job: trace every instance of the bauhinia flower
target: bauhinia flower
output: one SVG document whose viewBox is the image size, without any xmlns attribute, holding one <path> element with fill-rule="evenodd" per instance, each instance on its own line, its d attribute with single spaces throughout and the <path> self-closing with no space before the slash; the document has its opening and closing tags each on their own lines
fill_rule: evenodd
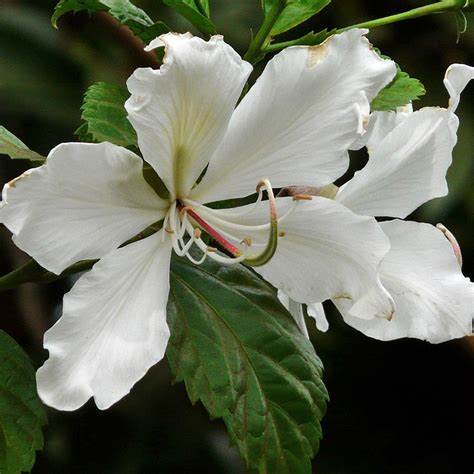
<svg viewBox="0 0 474 474">
<path fill-rule="evenodd" d="M 153 41 L 147 49 L 164 46 L 167 52 L 161 69 L 138 68 L 127 82 L 131 96 L 125 106 L 136 133 L 143 158 L 154 169 L 169 190 L 169 199 L 160 198 L 143 178 L 143 159 L 130 151 L 112 144 L 65 143 L 53 148 L 43 166 L 28 171 L 4 187 L 0 220 L 12 231 L 15 244 L 57 275 L 70 265 L 82 259 L 100 259 L 89 272 L 83 275 L 64 299 L 62 318 L 44 335 L 49 358 L 37 374 L 38 392 L 45 403 L 63 410 L 75 410 L 93 396 L 98 407 L 104 410 L 123 397 L 151 366 L 163 358 L 170 333 L 166 321 L 171 251 L 198 264 L 208 257 L 225 264 L 248 263 L 273 284 L 298 301 L 321 301 L 341 295 L 351 295 L 349 314 L 362 317 L 389 318 L 393 310 L 393 300 L 380 283 L 377 270 L 390 245 L 373 217 L 359 216 L 339 203 L 322 197 L 300 196 L 274 199 L 272 189 L 297 184 L 321 187 L 331 183 L 347 170 L 349 146 L 357 139 L 367 123 L 370 100 L 395 76 L 395 63 L 380 58 L 367 41 L 362 29 L 333 36 L 320 46 L 288 48 L 273 58 L 250 91 L 235 107 L 252 68 L 218 35 L 206 42 L 190 35 L 167 34 Z M 223 210 L 212 210 L 206 203 L 251 195 L 258 188 L 256 204 Z M 141 240 L 122 245 L 160 219 L 164 221 L 161 230 Z M 217 248 L 209 247 L 202 238 L 204 232 L 214 239 Z M 261 198 L 266 189 L 269 200 Z"/>
<path fill-rule="evenodd" d="M 358 147 L 366 145 L 369 153 L 369 162 L 353 178 L 341 187 L 334 199 L 361 215 L 404 218 L 425 202 L 448 193 L 446 173 L 452 161 L 452 152 L 457 140 L 458 119 L 455 113 L 463 89 L 474 76 L 474 67 L 455 64 L 448 68 L 444 81 L 450 97 L 448 108 L 426 107 L 414 112 L 410 105 L 396 112 L 376 112 L 371 115 L 368 131 L 358 143 Z M 462 259 L 460 249 L 454 237 L 445 227 L 396 219 L 379 223 L 390 240 L 391 248 L 383 260 L 380 269 L 382 283 L 392 296 L 395 303 L 395 311 L 390 321 L 377 318 L 363 320 L 350 314 L 350 299 L 340 298 L 332 299 L 346 322 L 366 334 L 377 339 L 387 340 L 405 337 L 417 338 L 437 343 L 471 334 L 474 314 L 474 284 L 461 273 Z M 318 328 L 324 331 L 329 327 L 322 306 L 318 303 L 308 305 L 308 313 L 315 318 Z M 301 321 L 301 308 L 291 301 L 291 311 Z"/>
</svg>

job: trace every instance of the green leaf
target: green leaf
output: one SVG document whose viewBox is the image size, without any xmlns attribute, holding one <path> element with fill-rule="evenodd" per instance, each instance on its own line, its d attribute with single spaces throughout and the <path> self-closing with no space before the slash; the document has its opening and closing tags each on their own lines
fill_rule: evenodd
<svg viewBox="0 0 474 474">
<path fill-rule="evenodd" d="M 36 451 L 43 448 L 43 437 L 41 428 L 47 423 L 46 415 L 42 405 L 37 396 L 34 370 L 28 357 L 17 343 L 4 332 L 0 330 L 0 474 L 19 474 L 25 471 L 30 471 L 34 464 Z"/>
<path fill-rule="evenodd" d="M 272 35 L 278 35 L 295 27 L 316 14 L 329 4 L 332 0 L 288 0 L 287 4 L 272 29 Z M 262 0 L 265 14 L 267 14 L 278 0 Z"/>
<path fill-rule="evenodd" d="M 205 15 L 209 18 L 210 18 L 210 9 L 209 0 L 196 0 L 196 4 L 197 6 L 202 12 Z"/>
<path fill-rule="evenodd" d="M 274 290 L 250 270 L 242 266 L 221 266 L 209 260 L 200 266 L 194 266 L 181 259 L 174 258 L 171 273 L 171 289 L 168 310 L 168 321 L 172 332 L 166 355 L 176 381 L 184 381 L 191 402 L 201 401 L 212 417 L 223 418 L 232 442 L 236 444 L 249 469 L 261 473 L 311 473 L 310 460 L 317 452 L 322 435 L 320 421 L 324 414 L 328 397 L 322 381 L 322 365 L 309 341 L 301 333 L 291 317 L 279 303 Z"/>
<path fill-rule="evenodd" d="M 75 131 L 80 140 L 101 142 L 106 141 L 125 147 L 137 146 L 137 139 L 135 131 L 128 120 L 124 104 L 129 95 L 125 89 L 116 85 L 103 82 L 99 82 L 89 87 L 85 94 L 83 104 L 81 108 L 82 112 L 82 118 L 85 122 Z"/>
<path fill-rule="evenodd" d="M 128 0 L 61 0 L 56 6 L 52 18 L 52 24 L 56 28 L 58 19 L 66 13 L 71 12 L 87 11 L 91 13 L 102 11 L 106 11 L 122 24 L 126 25 L 132 30 L 134 34 L 141 38 L 145 43 L 156 37 L 170 30 L 163 22 L 155 22 L 148 16 L 146 12 L 136 6 Z"/>
<path fill-rule="evenodd" d="M 42 162 L 46 159 L 43 156 L 29 149 L 23 142 L 2 126 L 0 126 L 0 154 L 4 154 L 9 156 L 13 159 L 26 159 L 35 162 Z"/>
<path fill-rule="evenodd" d="M 402 71 L 397 67 L 397 74 L 390 84 L 380 91 L 378 95 L 371 101 L 371 109 L 375 111 L 387 111 L 394 110 L 398 107 L 403 106 L 414 100 L 418 100 L 420 96 L 425 95 L 425 89 L 423 85 L 418 79 L 412 78 L 406 73 Z"/>
<path fill-rule="evenodd" d="M 216 34 L 216 29 L 212 21 L 208 18 L 209 6 L 207 1 L 197 0 L 163 0 L 164 3 L 175 10 L 192 24 L 200 31 L 208 36 Z"/>
</svg>

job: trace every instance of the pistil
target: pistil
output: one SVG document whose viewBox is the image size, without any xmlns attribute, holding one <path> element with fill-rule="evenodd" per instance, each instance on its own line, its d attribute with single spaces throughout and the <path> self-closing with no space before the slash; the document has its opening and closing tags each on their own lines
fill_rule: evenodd
<svg viewBox="0 0 474 474">
<path fill-rule="evenodd" d="M 242 252 L 224 237 L 197 214 L 197 212 L 192 208 L 180 205 L 180 211 L 185 212 L 210 236 L 223 248 L 229 252 L 232 256 L 237 257 L 241 256 Z"/>
</svg>

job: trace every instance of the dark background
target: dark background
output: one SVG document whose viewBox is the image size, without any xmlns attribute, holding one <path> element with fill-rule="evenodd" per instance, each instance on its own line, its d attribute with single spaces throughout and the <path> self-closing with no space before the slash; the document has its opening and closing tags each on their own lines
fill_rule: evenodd
<svg viewBox="0 0 474 474">
<path fill-rule="evenodd" d="M 370 339 L 345 326 L 334 312 L 330 313 L 331 330 L 324 335 L 312 329 L 312 340 L 326 367 L 325 380 L 332 399 L 323 424 L 325 436 L 313 470 L 322 474 L 402 473 L 425 474 L 470 474 L 474 471 L 473 452 L 472 386 L 474 338 L 435 345 L 409 340 L 384 343 Z M 122 83 L 143 58 L 105 15 L 67 15 L 56 32 L 49 21 L 55 2 L 44 0 L 0 0 L 0 123 L 24 140 L 33 149 L 44 154 L 60 142 L 74 140 L 73 132 L 79 124 L 82 95 L 87 86 L 99 80 Z M 244 470 L 236 452 L 229 445 L 221 422 L 210 421 L 202 405 L 190 406 L 183 385 L 172 386 L 165 360 L 149 372 L 128 397 L 106 412 L 99 412 L 91 402 L 74 414 L 50 410 L 44 451 L 40 453 L 33 473 L 127 473 L 240 473 Z M 374 29 L 369 38 L 378 48 L 398 61 L 403 69 L 424 82 L 429 94 L 414 106 L 447 104 L 447 96 L 441 81 L 447 66 L 454 62 L 472 63 L 474 34 L 470 28 L 457 44 L 454 15 L 443 14 Z M 473 87 L 465 92 L 458 113 L 461 123 L 454 164 L 449 172 L 450 196 L 425 205 L 411 218 L 435 223 L 441 221 L 456 234 L 464 251 L 465 275 L 473 275 L 474 256 L 472 215 L 474 210 L 473 167 Z M 39 367 L 46 355 L 41 346 L 42 334 L 60 314 L 61 296 L 73 282 L 69 281 L 43 286 L 28 285 L 0 295 L 0 327 L 19 340 Z M 299 28 L 299 33 L 330 27 L 344 26 L 421 4 L 394 0 L 385 2 L 337 0 L 322 13 Z M 243 53 L 250 37 L 249 28 L 260 23 L 259 0 L 231 1 L 213 0 L 213 16 L 218 29 L 237 50 Z M 10 243 L 9 232 L 0 229 L 0 270 L 4 273 L 19 265 L 26 257 Z M 180 32 L 189 29 L 188 23 L 177 18 L 157 0 L 137 2 L 156 19 L 163 19 Z M 24 170 L 25 164 L 0 157 L 0 176 L 4 183 Z M 353 159 L 359 165 L 363 157 Z M 286 38 L 296 37 L 297 31 Z"/>
</svg>

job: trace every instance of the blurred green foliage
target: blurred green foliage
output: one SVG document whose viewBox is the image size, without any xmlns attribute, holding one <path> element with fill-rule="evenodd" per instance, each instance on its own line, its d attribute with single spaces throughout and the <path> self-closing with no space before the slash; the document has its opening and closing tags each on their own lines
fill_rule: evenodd
<svg viewBox="0 0 474 474">
<path fill-rule="evenodd" d="M 323 426 L 324 438 L 313 468 L 321 474 L 438 473 L 468 474 L 473 471 L 470 441 L 472 427 L 470 387 L 473 347 L 467 340 L 432 346 L 418 341 L 374 342 L 342 324 L 339 317 L 330 311 L 331 329 L 325 335 L 311 330 L 312 340 L 326 367 L 326 383 L 332 399 Z M 42 155 L 61 142 L 75 140 L 74 133 L 81 121 L 81 106 L 84 92 L 93 82 L 104 81 L 124 86 L 127 76 L 145 60 L 123 31 L 103 13 L 68 15 L 59 21 L 59 32 L 52 28 L 50 18 L 56 2 L 47 0 L 3 0 L 0 6 L 0 123 Z M 221 422 L 210 422 L 202 406 L 190 407 L 183 385 L 170 386 L 170 374 L 164 363 L 149 372 L 127 398 L 107 412 L 100 412 L 91 404 L 72 414 L 50 411 L 45 450 L 40 456 L 33 473 L 108 474 L 213 472 L 236 474 L 244 471 L 236 452 L 229 447 Z M 441 80 L 448 65 L 454 62 L 473 63 L 474 31 L 470 26 L 457 43 L 455 14 L 444 14 L 397 24 L 371 31 L 370 40 L 384 53 L 395 59 L 403 70 L 422 81 L 428 92 L 415 106 L 446 105 L 448 99 Z M 474 237 L 472 218 L 474 212 L 473 161 L 474 124 L 473 87 L 466 89 L 457 113 L 461 119 L 459 139 L 449 177 L 450 195 L 426 204 L 411 218 L 435 223 L 441 221 L 454 232 L 463 248 L 466 275 L 474 274 Z M 26 287 L 2 297 L 2 327 L 28 348 L 38 365 L 45 359 L 37 329 L 49 327 L 58 315 L 62 294 L 72 282 L 62 282 L 38 289 Z M 281 40 L 296 38 L 313 29 L 340 27 L 392 13 L 424 2 L 353 0 L 333 3 L 314 18 L 281 36 Z M 213 24 L 241 54 L 262 20 L 260 0 L 210 1 Z M 163 21 L 175 31 L 193 30 L 193 26 L 157 0 L 135 2 L 155 20 Z M 0 264 L 4 274 L 23 259 L 12 247 L 8 233 L 2 229 Z M 24 162 L 4 160 L 0 160 L 0 174 L 5 182 L 26 168 Z M 349 175 L 367 159 L 362 152 L 355 155 Z"/>
</svg>

